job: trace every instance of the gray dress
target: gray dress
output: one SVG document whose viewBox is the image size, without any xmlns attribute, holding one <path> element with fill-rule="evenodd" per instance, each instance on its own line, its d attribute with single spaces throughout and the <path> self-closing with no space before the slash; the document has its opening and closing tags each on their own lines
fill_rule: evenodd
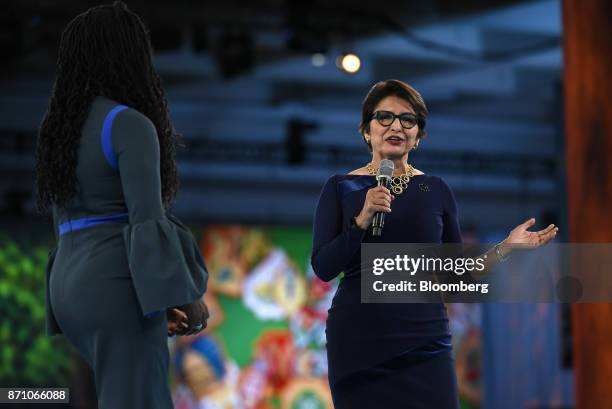
<svg viewBox="0 0 612 409">
<path fill-rule="evenodd" d="M 53 209 L 57 246 L 50 254 L 47 270 L 47 334 L 63 333 L 93 368 L 99 408 L 104 409 L 173 408 L 168 382 L 168 360 L 166 308 L 191 302 L 201 297 L 206 289 L 207 273 L 197 245 L 189 231 L 174 217 L 164 213 L 161 195 L 159 145 L 155 127 L 149 119 L 139 112 L 99 96 L 94 101 L 83 128 L 78 155 L 77 175 L 78 191 L 65 207 Z"/>
</svg>

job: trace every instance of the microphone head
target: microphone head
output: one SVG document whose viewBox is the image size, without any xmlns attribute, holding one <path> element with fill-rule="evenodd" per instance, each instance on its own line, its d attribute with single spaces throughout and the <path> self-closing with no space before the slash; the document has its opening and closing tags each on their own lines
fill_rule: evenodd
<svg viewBox="0 0 612 409">
<path fill-rule="evenodd" d="M 380 178 L 387 178 L 391 179 L 393 177 L 394 167 L 394 162 L 388 159 L 384 159 L 382 160 L 381 160 L 379 168 L 377 174 L 377 179 Z"/>
</svg>

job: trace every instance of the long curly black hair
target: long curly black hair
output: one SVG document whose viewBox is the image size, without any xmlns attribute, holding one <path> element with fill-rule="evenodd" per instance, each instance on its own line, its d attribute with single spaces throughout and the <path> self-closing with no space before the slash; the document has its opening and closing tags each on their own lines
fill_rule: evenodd
<svg viewBox="0 0 612 409">
<path fill-rule="evenodd" d="M 181 137 L 174 129 L 171 123 L 165 93 L 152 61 L 152 50 L 147 29 L 140 18 L 126 7 L 123 2 L 118 1 L 112 4 L 94 7 L 79 15 L 70 22 L 62 34 L 56 70 L 56 77 L 46 114 L 41 125 L 36 147 L 37 207 L 42 212 L 53 206 L 63 207 L 70 198 L 74 196 L 78 188 L 76 176 L 77 156 L 82 129 L 95 96 L 103 96 L 140 111 L 152 121 L 157 131 L 160 148 L 160 171 L 163 202 L 166 208 L 170 207 L 176 195 L 179 183 L 176 167 L 176 147 Z"/>
</svg>

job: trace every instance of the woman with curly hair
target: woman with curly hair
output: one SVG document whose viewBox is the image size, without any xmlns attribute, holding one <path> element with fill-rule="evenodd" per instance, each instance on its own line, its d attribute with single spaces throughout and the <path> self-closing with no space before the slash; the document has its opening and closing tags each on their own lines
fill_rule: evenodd
<svg viewBox="0 0 612 409">
<path fill-rule="evenodd" d="M 113 4 L 91 8 L 70 22 L 63 33 L 60 45 L 55 82 L 47 111 L 41 126 L 36 148 L 37 201 L 41 212 L 52 208 L 57 244 L 56 249 L 51 252 L 47 271 L 47 330 L 49 334 L 63 333 L 94 369 L 99 408 L 173 408 L 167 377 L 168 365 L 167 335 L 195 333 L 205 327 L 208 313 L 202 299 L 206 286 L 207 274 L 197 246 L 188 230 L 175 218 L 165 212 L 174 200 L 178 187 L 175 152 L 178 135 L 172 127 L 164 91 L 152 62 L 150 39 L 142 20 L 120 1 Z"/>
</svg>

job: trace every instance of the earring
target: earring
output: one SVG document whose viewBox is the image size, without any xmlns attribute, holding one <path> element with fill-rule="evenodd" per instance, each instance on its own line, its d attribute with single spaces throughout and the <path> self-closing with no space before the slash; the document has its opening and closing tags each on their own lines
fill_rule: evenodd
<svg viewBox="0 0 612 409">
<path fill-rule="evenodd" d="M 417 150 L 418 145 L 415 145 L 412 149 L 413 151 L 416 150 Z"/>
</svg>

